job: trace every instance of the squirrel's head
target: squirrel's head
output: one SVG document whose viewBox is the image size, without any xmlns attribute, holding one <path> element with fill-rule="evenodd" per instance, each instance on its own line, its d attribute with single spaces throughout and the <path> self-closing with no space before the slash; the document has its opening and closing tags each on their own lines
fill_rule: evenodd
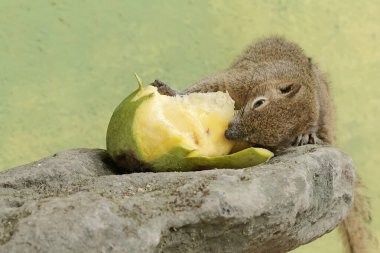
<svg viewBox="0 0 380 253">
<path fill-rule="evenodd" d="M 245 102 L 237 111 L 233 119 L 225 133 L 226 138 L 234 140 L 249 142 L 254 145 L 268 148 L 274 150 L 291 145 L 291 144 L 298 135 L 305 133 L 316 126 L 318 118 L 318 107 L 316 90 L 313 86 L 312 75 L 309 68 L 300 68 L 290 62 L 284 62 L 278 61 L 274 63 L 268 63 L 258 66 L 253 70 L 249 71 L 252 77 L 251 84 L 244 86 L 250 88 L 239 96 L 246 96 Z"/>
</svg>

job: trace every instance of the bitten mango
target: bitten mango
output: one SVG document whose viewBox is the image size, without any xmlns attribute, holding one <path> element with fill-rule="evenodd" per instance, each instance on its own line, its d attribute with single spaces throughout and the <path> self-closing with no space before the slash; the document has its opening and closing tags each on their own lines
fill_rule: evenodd
<svg viewBox="0 0 380 253">
<path fill-rule="evenodd" d="M 234 115 L 234 102 L 228 93 L 221 92 L 203 93 L 193 93 L 188 95 L 174 96 L 161 95 L 154 86 L 149 85 L 143 86 L 139 78 L 139 88 L 120 103 L 113 113 L 108 126 L 106 141 L 108 152 L 120 167 L 124 167 L 128 171 L 140 170 L 134 167 L 143 165 L 150 170 L 159 172 L 168 171 L 186 171 L 217 168 L 242 168 L 257 165 L 270 159 L 273 155 L 269 150 L 251 147 L 232 154 L 230 153 L 235 143 L 225 138 L 224 133 Z"/>
</svg>

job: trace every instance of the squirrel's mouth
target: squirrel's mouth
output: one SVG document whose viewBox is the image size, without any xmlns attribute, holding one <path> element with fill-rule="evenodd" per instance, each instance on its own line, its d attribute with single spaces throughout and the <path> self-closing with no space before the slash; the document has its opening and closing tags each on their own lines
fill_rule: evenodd
<svg viewBox="0 0 380 253">
<path fill-rule="evenodd" d="M 243 141 L 236 141 L 230 152 L 230 154 L 235 153 L 248 148 L 253 147 L 253 145 L 251 143 Z"/>
<path fill-rule="evenodd" d="M 277 151 L 278 149 L 278 145 L 271 143 L 261 143 L 254 139 L 253 140 L 253 136 L 246 136 L 241 140 L 237 140 L 238 142 L 247 143 L 245 144 L 251 146 L 249 147 L 262 148 L 267 149 L 273 152 Z"/>
</svg>

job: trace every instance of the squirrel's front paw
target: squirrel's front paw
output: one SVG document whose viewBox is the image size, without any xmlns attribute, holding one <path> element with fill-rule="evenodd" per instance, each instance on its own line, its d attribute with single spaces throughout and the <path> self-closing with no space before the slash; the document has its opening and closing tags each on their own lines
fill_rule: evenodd
<svg viewBox="0 0 380 253">
<path fill-rule="evenodd" d="M 294 143 L 293 141 L 293 146 L 300 146 L 310 144 L 319 144 L 319 145 L 323 144 L 323 141 L 315 134 L 317 133 L 313 133 L 309 134 L 302 134 L 296 137 Z"/>
<path fill-rule="evenodd" d="M 157 88 L 158 92 L 162 95 L 173 96 L 177 95 L 177 91 L 171 88 L 165 83 L 159 80 L 155 80 L 151 85 Z"/>
</svg>

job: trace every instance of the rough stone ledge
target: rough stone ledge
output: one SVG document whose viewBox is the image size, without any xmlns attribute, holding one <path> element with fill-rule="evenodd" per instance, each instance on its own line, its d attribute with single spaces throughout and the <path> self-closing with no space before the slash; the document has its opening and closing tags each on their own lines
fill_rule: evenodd
<svg viewBox="0 0 380 253">
<path fill-rule="evenodd" d="M 108 156 L 104 150 L 79 149 L 66 151 L 39 161 L 0 173 L 0 252 L 199 252 L 285 252 L 311 241 L 332 230 L 347 214 L 353 198 L 354 168 L 351 159 L 335 148 L 327 147 L 306 146 L 292 149 L 272 159 L 269 163 L 251 168 L 235 170 L 227 169 L 180 173 L 146 173 L 123 175 L 115 175 L 107 162 Z"/>
</svg>

